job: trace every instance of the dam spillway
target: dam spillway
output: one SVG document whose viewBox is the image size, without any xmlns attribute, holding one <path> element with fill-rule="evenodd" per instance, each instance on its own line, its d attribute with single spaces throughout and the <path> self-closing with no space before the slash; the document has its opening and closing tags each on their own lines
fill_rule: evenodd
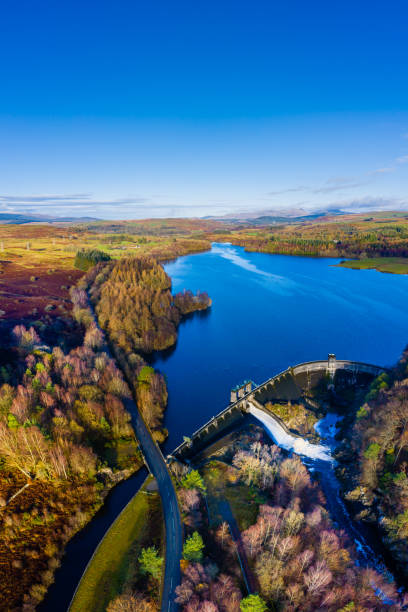
<svg viewBox="0 0 408 612">
<path fill-rule="evenodd" d="M 227 407 L 196 431 L 173 451 L 171 456 L 182 461 L 187 461 L 227 431 L 239 425 L 240 421 L 251 412 L 250 408 L 251 404 L 269 416 L 269 426 L 272 427 L 271 418 L 285 429 L 285 424 L 274 414 L 265 407 L 266 402 L 289 402 L 304 401 L 309 404 L 314 402 L 310 395 L 320 384 L 326 388 L 366 387 L 371 383 L 373 379 L 382 373 L 387 372 L 387 368 L 371 364 L 346 360 L 337 360 L 335 354 L 329 354 L 328 359 L 324 360 L 307 362 L 292 366 L 252 389 L 246 380 L 236 391 L 237 397 Z M 294 435 L 286 428 L 288 434 Z"/>
<path fill-rule="evenodd" d="M 277 419 L 260 408 L 256 407 L 250 400 L 248 403 L 248 412 L 258 420 L 262 424 L 276 444 L 286 450 L 307 458 L 313 459 L 317 459 L 331 463 L 334 461 L 329 447 L 322 444 L 314 444 L 303 438 L 292 434 L 286 430 Z"/>
</svg>

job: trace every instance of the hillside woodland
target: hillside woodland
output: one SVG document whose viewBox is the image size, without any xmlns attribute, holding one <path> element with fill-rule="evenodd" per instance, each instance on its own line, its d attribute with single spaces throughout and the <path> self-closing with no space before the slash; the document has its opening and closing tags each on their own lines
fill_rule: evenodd
<svg viewBox="0 0 408 612">
<path fill-rule="evenodd" d="M 357 411 L 354 424 L 349 430 L 344 432 L 345 438 L 339 453 L 339 458 L 346 467 L 344 478 L 348 485 L 348 499 L 355 503 L 359 518 L 366 520 L 377 526 L 392 556 L 397 562 L 400 570 L 408 576 L 408 410 L 408 353 L 406 350 L 399 363 L 389 375 L 383 374 L 374 381 L 364 403 Z M 350 491 L 350 479 L 354 486 Z M 357 465 L 355 461 L 356 455 L 358 459 Z"/>
<path fill-rule="evenodd" d="M 321 610 L 326 612 L 402 610 L 394 584 L 385 577 L 371 569 L 356 567 L 355 552 L 345 534 L 335 529 L 326 510 L 324 497 L 318 485 L 312 482 L 307 470 L 298 457 L 289 458 L 277 447 L 263 441 L 263 434 L 258 434 L 256 439 L 249 437 L 234 454 L 229 465 L 213 462 L 213 467 L 226 484 L 224 494 L 240 527 L 244 558 L 242 564 L 257 592 L 256 600 L 248 598 L 242 583 L 241 571 L 236 558 L 237 541 L 232 539 L 230 525 L 222 522 L 207 531 L 205 525 L 205 507 L 203 495 L 211 496 L 211 490 L 206 493 L 199 487 L 191 488 L 190 480 L 185 477 L 181 480 L 180 498 L 185 514 L 187 534 L 201 533 L 204 543 L 200 557 L 193 558 L 188 547 L 184 549 L 185 562 L 181 586 L 177 589 L 178 599 L 184 612 L 196 612 L 203 610 L 237 612 L 241 610 L 277 610 L 311 612 Z M 232 492 L 233 487 L 241 487 L 241 494 L 254 513 L 254 520 L 241 509 Z"/>
<path fill-rule="evenodd" d="M 3 350 L 0 369 L 0 600 L 8 602 L 9 610 L 32 610 L 43 597 L 59 564 L 65 544 L 91 517 L 100 506 L 109 488 L 139 467 L 142 461 L 128 415 L 122 400 L 130 395 L 127 383 L 108 353 L 103 333 L 96 323 L 85 288 L 91 288 L 104 327 L 135 391 L 136 398 L 157 438 L 162 440 L 161 417 L 168 397 L 164 378 L 144 361 L 142 354 L 169 346 L 176 341 L 178 323 L 183 315 L 208 306 L 210 302 L 207 295 L 188 292 L 172 297 L 170 280 L 156 260 L 142 258 L 129 263 L 113 261 L 96 249 L 80 251 L 76 262 L 81 269 L 89 268 L 87 280 L 79 286 L 71 286 L 63 317 L 34 312 L 21 323 L 11 326 L 12 318 L 5 322 L 2 331 Z"/>
<path fill-rule="evenodd" d="M 355 214 L 347 218 L 343 217 L 331 218 L 293 224 L 283 224 L 255 229 L 249 229 L 231 232 L 228 238 L 232 243 L 244 247 L 248 251 L 255 251 L 276 254 L 281 254 L 334 257 L 408 257 L 408 225 L 406 217 L 393 218 L 391 213 L 390 218 L 363 218 Z"/>
<path fill-rule="evenodd" d="M 109 488 L 142 464 L 129 416 L 121 400 L 129 395 L 129 390 L 120 372 L 104 350 L 104 337 L 94 323 L 91 311 L 86 309 L 85 296 L 78 294 L 74 314 L 82 321 L 83 343 L 65 354 L 59 346 L 52 348 L 44 345 L 33 327 L 16 326 L 13 332 L 18 384 L 3 383 L 0 392 L 0 601 L 7 601 L 9 610 L 32 610 L 41 599 L 52 580 L 65 544 L 84 525 L 100 506 Z"/>
</svg>

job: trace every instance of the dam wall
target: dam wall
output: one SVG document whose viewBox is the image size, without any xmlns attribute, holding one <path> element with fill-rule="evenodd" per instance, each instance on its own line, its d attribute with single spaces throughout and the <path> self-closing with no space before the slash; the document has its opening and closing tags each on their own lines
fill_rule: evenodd
<svg viewBox="0 0 408 612">
<path fill-rule="evenodd" d="M 298 401 L 303 398 L 313 404 L 313 400 L 308 400 L 307 395 L 320 384 L 338 386 L 365 386 L 382 373 L 387 372 L 387 368 L 370 364 L 345 360 L 337 360 L 334 354 L 330 354 L 327 360 L 306 362 L 293 366 L 274 376 L 252 389 L 247 381 L 235 389 L 232 396 L 235 400 L 230 403 L 225 409 L 211 419 L 196 431 L 173 451 L 172 457 L 182 461 L 187 461 L 197 453 L 235 426 L 239 424 L 247 414 L 252 412 L 251 406 L 263 411 L 293 436 L 281 419 L 266 408 L 264 404 L 269 401 Z"/>
</svg>

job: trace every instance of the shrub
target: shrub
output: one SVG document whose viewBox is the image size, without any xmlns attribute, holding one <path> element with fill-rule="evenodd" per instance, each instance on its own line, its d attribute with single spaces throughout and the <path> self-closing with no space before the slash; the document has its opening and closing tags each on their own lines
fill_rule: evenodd
<svg viewBox="0 0 408 612">
<path fill-rule="evenodd" d="M 191 536 L 187 538 L 184 544 L 183 549 L 183 555 L 184 559 L 194 562 L 199 562 L 202 560 L 203 554 L 204 545 L 203 540 L 200 534 L 196 530 Z"/>
<path fill-rule="evenodd" d="M 161 571 L 163 563 L 163 558 L 159 556 L 157 549 L 154 547 L 149 547 L 147 548 L 143 548 L 140 555 L 138 559 L 141 567 L 141 572 L 144 574 L 149 574 L 158 581 L 161 575 Z"/>
<path fill-rule="evenodd" d="M 240 608 L 242 612 L 263 612 L 267 610 L 267 606 L 265 602 L 258 594 L 252 594 L 240 601 Z"/>
</svg>

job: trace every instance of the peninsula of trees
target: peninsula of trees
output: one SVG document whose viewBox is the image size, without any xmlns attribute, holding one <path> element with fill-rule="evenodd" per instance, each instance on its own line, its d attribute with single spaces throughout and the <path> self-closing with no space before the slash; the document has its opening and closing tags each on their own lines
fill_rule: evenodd
<svg viewBox="0 0 408 612">
<path fill-rule="evenodd" d="M 161 265 L 152 257 L 124 258 L 106 265 L 99 264 L 92 269 L 86 278 L 86 282 L 97 313 L 99 324 L 105 331 L 110 341 L 116 356 L 135 394 L 138 406 L 156 439 L 162 441 L 165 435 L 161 429 L 163 415 L 167 400 L 167 390 L 163 376 L 147 365 L 144 357 L 155 350 L 163 350 L 173 345 L 177 339 L 177 328 L 182 317 L 197 310 L 202 310 L 211 306 L 211 300 L 206 293 L 200 292 L 195 295 L 189 290 L 173 296 L 171 292 L 171 281 Z"/>
</svg>

